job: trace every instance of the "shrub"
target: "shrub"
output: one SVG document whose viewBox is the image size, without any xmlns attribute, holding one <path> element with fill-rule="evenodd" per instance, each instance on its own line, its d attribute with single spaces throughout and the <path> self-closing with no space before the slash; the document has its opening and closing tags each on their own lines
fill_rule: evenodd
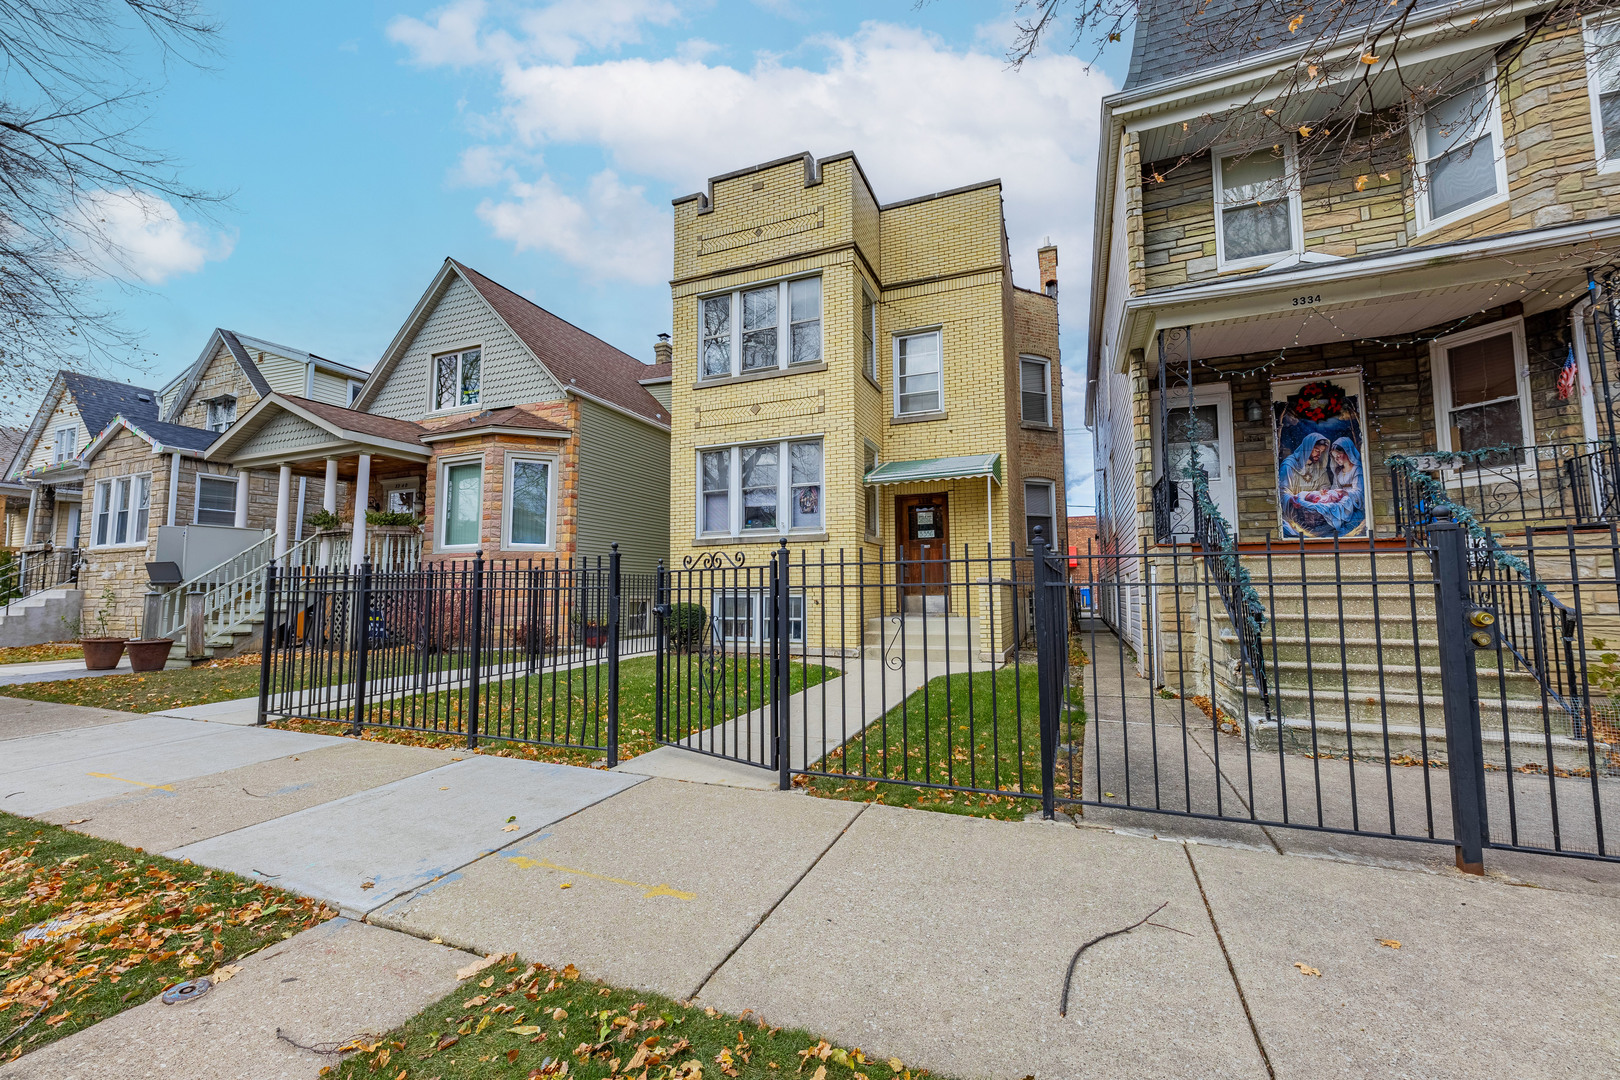
<svg viewBox="0 0 1620 1080">
<path fill-rule="evenodd" d="M 366 524 L 376 526 L 405 526 L 414 527 L 420 524 L 419 519 L 413 514 L 407 512 L 385 511 L 375 511 L 367 510 L 366 515 Z"/>
<path fill-rule="evenodd" d="M 343 523 L 338 514 L 332 511 L 321 509 L 307 516 L 306 524 L 317 531 L 329 531 L 341 528 Z"/>
<path fill-rule="evenodd" d="M 707 611 L 700 603 L 677 603 L 672 606 L 666 621 L 666 628 L 670 647 L 682 651 L 698 648 L 703 645 L 708 631 Z"/>
</svg>

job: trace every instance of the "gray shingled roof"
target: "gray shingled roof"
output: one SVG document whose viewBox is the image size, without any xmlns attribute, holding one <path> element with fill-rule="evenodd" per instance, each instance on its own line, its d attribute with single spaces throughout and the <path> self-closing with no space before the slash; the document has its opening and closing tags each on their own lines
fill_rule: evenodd
<svg viewBox="0 0 1620 1080">
<path fill-rule="evenodd" d="M 1142 0 L 1134 30 L 1131 59 L 1124 89 L 1131 90 L 1296 43 L 1303 49 L 1321 33 L 1320 22 L 1314 35 L 1311 24 L 1330 11 L 1344 28 L 1362 28 L 1377 12 L 1392 11 L 1385 0 L 1350 0 L 1351 12 L 1336 6 L 1314 10 L 1308 0 L 1267 0 L 1258 6 L 1251 0 Z M 1296 15 L 1304 15 L 1307 23 L 1296 33 L 1289 33 L 1288 24 Z M 1418 7 L 1437 6 L 1457 0 L 1419 0 Z"/>
<path fill-rule="evenodd" d="M 156 421 L 158 417 L 157 393 L 153 390 L 72 372 L 64 371 L 61 375 L 87 430 L 92 438 L 99 433 L 119 414 L 140 422 Z"/>
<path fill-rule="evenodd" d="M 201 451 L 206 450 L 220 434 L 213 431 L 168 423 L 150 419 L 128 417 L 140 430 L 168 448 Z"/>
</svg>

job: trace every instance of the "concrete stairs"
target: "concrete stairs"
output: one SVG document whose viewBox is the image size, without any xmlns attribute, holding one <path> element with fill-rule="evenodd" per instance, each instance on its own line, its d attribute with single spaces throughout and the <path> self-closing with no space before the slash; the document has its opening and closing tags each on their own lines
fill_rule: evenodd
<svg viewBox="0 0 1620 1080">
<path fill-rule="evenodd" d="M 1270 581 L 1264 559 L 1244 558 L 1268 615 L 1261 634 L 1263 661 L 1273 693 L 1270 710 L 1242 666 L 1238 639 L 1213 588 L 1209 593 L 1218 645 L 1213 672 L 1216 700 L 1227 717 L 1241 717 L 1259 748 L 1342 755 L 1352 751 L 1357 758 L 1400 757 L 1445 759 L 1445 731 L 1432 572 L 1425 557 L 1408 560 L 1404 551 L 1370 555 L 1312 555 L 1272 561 Z M 1539 681 L 1505 648 L 1475 652 L 1482 727 L 1487 762 L 1520 764 L 1552 761 L 1563 768 L 1581 768 L 1589 763 L 1585 737 L 1576 738 L 1573 718 L 1552 698 L 1545 699 Z M 1598 745 L 1600 761 L 1608 748 Z"/>
<path fill-rule="evenodd" d="M 39 591 L 0 605 L 0 647 L 16 647 L 63 640 L 78 635 L 82 609 L 82 592 L 75 587 L 64 586 Z"/>
<path fill-rule="evenodd" d="M 885 658 L 902 657 L 908 662 L 925 660 L 942 675 L 947 664 L 954 670 L 967 670 L 970 658 L 976 669 L 983 666 L 979 648 L 978 620 L 966 616 L 937 614 L 896 613 L 867 619 L 863 641 L 864 647 L 880 652 Z"/>
</svg>

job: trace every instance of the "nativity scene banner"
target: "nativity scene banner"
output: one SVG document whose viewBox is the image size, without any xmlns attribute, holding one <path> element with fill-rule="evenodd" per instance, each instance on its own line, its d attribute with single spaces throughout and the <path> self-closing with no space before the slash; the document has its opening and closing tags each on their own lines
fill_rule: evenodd
<svg viewBox="0 0 1620 1080">
<path fill-rule="evenodd" d="M 1273 381 L 1271 387 L 1277 461 L 1277 485 L 1280 529 L 1283 537 L 1314 539 L 1353 538 L 1370 536 L 1367 482 L 1364 464 L 1366 447 L 1362 376 L 1359 369 L 1345 369 Z"/>
</svg>

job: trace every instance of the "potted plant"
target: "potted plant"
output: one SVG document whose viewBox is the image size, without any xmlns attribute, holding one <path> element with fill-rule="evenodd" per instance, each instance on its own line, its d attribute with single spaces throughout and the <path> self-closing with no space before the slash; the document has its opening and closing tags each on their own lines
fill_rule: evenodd
<svg viewBox="0 0 1620 1080">
<path fill-rule="evenodd" d="M 122 656 L 127 639 L 110 635 L 110 624 L 117 605 L 117 595 L 109 585 L 101 593 L 101 605 L 95 616 L 95 623 L 98 635 L 80 638 L 84 653 L 86 670 L 109 670 L 116 668 Z"/>
<path fill-rule="evenodd" d="M 341 530 L 343 524 L 342 520 L 337 513 L 323 509 L 306 516 L 306 524 L 316 532 L 329 532 Z"/>
<path fill-rule="evenodd" d="M 132 672 L 150 672 L 164 669 L 174 642 L 173 638 L 142 638 L 129 640 L 125 644 L 130 658 Z"/>
</svg>

